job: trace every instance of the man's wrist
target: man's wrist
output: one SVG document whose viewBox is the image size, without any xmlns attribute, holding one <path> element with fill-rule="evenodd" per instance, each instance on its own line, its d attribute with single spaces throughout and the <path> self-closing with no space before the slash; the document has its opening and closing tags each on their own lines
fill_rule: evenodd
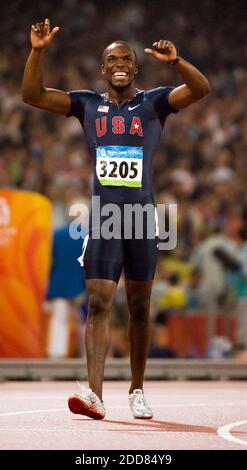
<svg viewBox="0 0 247 470">
<path fill-rule="evenodd" d="M 39 46 L 38 48 L 32 47 L 32 51 L 35 53 L 42 53 L 44 50 L 45 52 L 46 46 L 40 48 Z"/>
<path fill-rule="evenodd" d="M 179 57 L 178 55 L 174 60 L 167 62 L 168 65 L 172 65 L 173 66 L 177 64 L 181 59 L 180 55 Z"/>
</svg>

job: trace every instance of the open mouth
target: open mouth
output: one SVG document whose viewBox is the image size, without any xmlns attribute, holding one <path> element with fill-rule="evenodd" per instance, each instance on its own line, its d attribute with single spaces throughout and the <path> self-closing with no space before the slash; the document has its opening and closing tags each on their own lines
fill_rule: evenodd
<svg viewBox="0 0 247 470">
<path fill-rule="evenodd" d="M 113 73 L 113 77 L 118 80 L 122 80 L 128 77 L 128 73 L 126 72 L 121 71 L 121 72 L 119 71 L 117 71 Z"/>
</svg>

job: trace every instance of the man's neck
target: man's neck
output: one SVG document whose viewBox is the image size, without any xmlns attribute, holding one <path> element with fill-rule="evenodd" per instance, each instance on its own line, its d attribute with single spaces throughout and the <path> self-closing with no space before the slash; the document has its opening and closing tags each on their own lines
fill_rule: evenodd
<svg viewBox="0 0 247 470">
<path fill-rule="evenodd" d="M 128 87 L 120 89 L 114 88 L 112 86 L 108 85 L 107 90 L 107 96 L 108 100 L 117 105 L 119 105 L 132 99 L 136 94 L 136 89 L 134 83 L 133 83 Z"/>
</svg>

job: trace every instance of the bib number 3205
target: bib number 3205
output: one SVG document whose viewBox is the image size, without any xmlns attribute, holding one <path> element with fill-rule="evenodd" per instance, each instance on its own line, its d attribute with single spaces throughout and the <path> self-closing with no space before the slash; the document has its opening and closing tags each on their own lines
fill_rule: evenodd
<svg viewBox="0 0 247 470">
<path fill-rule="evenodd" d="M 125 147 L 105 147 L 101 148 L 97 151 L 96 170 L 97 177 L 102 185 L 121 186 L 138 187 L 142 187 L 142 170 L 143 156 L 142 149 L 137 148 Z M 132 150 L 125 150 L 130 149 Z"/>
<path fill-rule="evenodd" d="M 119 163 L 119 166 L 117 161 L 111 161 L 101 160 L 100 163 L 101 166 L 100 177 L 104 178 L 108 175 L 111 178 L 116 178 L 119 176 L 124 179 L 124 178 L 128 177 L 131 179 L 135 179 L 138 174 L 138 162 L 133 161 L 129 163 L 130 162 L 123 161 Z"/>
</svg>

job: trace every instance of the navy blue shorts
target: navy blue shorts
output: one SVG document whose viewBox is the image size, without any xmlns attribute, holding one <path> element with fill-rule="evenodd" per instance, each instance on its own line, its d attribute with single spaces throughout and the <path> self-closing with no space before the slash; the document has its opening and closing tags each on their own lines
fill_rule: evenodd
<svg viewBox="0 0 247 470">
<path fill-rule="evenodd" d="M 140 231 L 137 239 L 136 235 L 136 226 L 134 222 L 131 226 L 133 231 L 129 234 L 127 239 L 124 230 L 124 222 L 128 224 L 128 220 L 124 219 L 119 229 L 115 228 L 112 238 L 106 239 L 100 234 L 96 240 L 91 227 L 88 236 L 85 240 L 82 257 L 85 271 L 86 279 L 109 279 L 118 282 L 123 269 L 126 280 L 133 280 L 148 281 L 154 278 L 157 262 L 158 246 L 158 242 L 155 211 L 154 205 L 149 219 L 149 226 L 145 213 L 142 222 L 142 233 L 140 238 Z M 150 219 L 151 217 L 151 228 L 153 227 L 150 233 Z M 101 218 L 101 227 L 103 222 Z"/>
</svg>

